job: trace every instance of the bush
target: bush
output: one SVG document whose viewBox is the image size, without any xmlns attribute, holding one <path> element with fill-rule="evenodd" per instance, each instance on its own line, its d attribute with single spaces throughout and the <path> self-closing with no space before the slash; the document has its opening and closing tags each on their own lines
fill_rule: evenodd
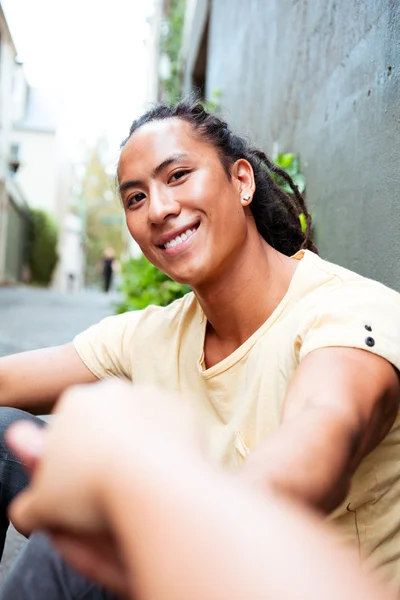
<svg viewBox="0 0 400 600">
<path fill-rule="evenodd" d="M 300 193 L 304 194 L 306 183 L 304 175 L 300 173 L 299 166 L 299 157 L 292 153 L 279 153 L 274 161 L 276 165 L 286 172 L 291 178 L 294 184 L 297 186 Z M 285 180 L 280 176 L 276 174 L 272 174 L 275 181 L 287 194 L 293 196 L 293 191 Z M 306 233 L 307 225 L 305 215 L 300 212 L 299 219 L 303 233 Z M 313 215 L 310 216 L 314 219 Z"/>
<path fill-rule="evenodd" d="M 181 297 L 190 290 L 189 286 L 180 284 L 175 282 L 155 267 L 143 256 L 129 260 L 122 264 L 122 285 L 121 290 L 124 295 L 124 299 L 117 307 L 117 312 L 120 313 L 132 310 L 142 309 L 151 304 L 164 306 Z"/>
<path fill-rule="evenodd" d="M 29 264 L 31 275 L 31 281 L 46 286 L 50 284 L 54 270 L 58 260 L 57 248 L 58 242 L 58 230 L 57 226 L 50 215 L 44 210 L 35 209 L 31 210 L 30 219 L 30 235 L 29 258 Z"/>
</svg>

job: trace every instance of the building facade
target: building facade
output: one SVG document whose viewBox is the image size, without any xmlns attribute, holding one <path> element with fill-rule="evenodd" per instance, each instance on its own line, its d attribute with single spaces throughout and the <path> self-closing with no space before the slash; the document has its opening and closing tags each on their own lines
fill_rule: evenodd
<svg viewBox="0 0 400 600">
<path fill-rule="evenodd" d="M 71 192 L 72 170 L 69 157 L 59 131 L 60 117 L 60 98 L 49 90 L 44 90 L 31 87 L 26 80 L 22 64 L 18 60 L 17 53 L 5 17 L 0 6 L 0 225 L 0 283 L 13 283 L 29 279 L 28 258 L 29 209 L 41 209 L 49 213 L 57 224 L 59 231 L 59 261 L 53 277 L 53 286 L 62 290 L 74 289 L 79 289 L 83 284 L 83 234 L 81 225 L 71 211 Z"/>
<path fill-rule="evenodd" d="M 21 117 L 26 97 L 27 85 L 22 68 L 17 59 L 17 53 L 5 18 L 0 5 L 0 283 L 18 281 L 24 278 L 26 261 L 29 209 L 25 196 L 15 180 L 15 175 L 19 167 L 18 153 L 12 142 L 13 123 Z"/>
<path fill-rule="evenodd" d="M 59 260 L 53 276 L 52 286 L 62 291 L 78 290 L 83 286 L 84 261 L 82 240 L 83 236 L 82 225 L 79 218 L 70 211 L 71 197 L 72 167 L 58 125 L 61 119 L 60 106 L 60 98 L 49 90 L 28 87 L 24 109 L 19 119 L 14 121 L 11 133 L 11 147 L 17 152 L 20 166 L 15 178 L 21 191 L 28 200 L 31 208 L 44 210 L 51 214 L 59 229 Z"/>
</svg>

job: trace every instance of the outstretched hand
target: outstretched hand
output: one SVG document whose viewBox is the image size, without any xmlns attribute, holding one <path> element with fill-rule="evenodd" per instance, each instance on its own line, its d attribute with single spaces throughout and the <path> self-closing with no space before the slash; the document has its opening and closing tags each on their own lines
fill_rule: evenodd
<svg viewBox="0 0 400 600">
<path fill-rule="evenodd" d="M 138 487 L 145 485 L 155 469 L 162 471 L 170 467 L 175 456 L 199 451 L 194 423 L 182 400 L 150 388 L 137 387 L 117 381 L 72 388 L 62 396 L 49 427 L 43 430 L 30 423 L 22 422 L 13 425 L 8 431 L 6 437 L 7 444 L 24 463 L 32 479 L 29 487 L 15 499 L 10 508 L 10 518 L 18 530 L 27 533 L 39 529 L 47 530 L 66 559 L 75 568 L 90 578 L 120 594 L 127 590 L 127 574 L 120 556 L 120 550 L 111 527 L 108 502 L 113 481 L 117 487 L 123 478 L 133 478 Z M 135 517 L 135 510 L 132 506 L 132 515 L 127 515 L 127 520 Z"/>
</svg>

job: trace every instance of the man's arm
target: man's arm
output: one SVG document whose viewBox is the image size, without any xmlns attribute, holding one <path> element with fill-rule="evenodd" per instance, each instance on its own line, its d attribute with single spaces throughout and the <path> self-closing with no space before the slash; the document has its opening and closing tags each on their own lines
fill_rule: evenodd
<svg viewBox="0 0 400 600">
<path fill-rule="evenodd" d="M 364 456 L 373 450 L 389 432 L 398 412 L 400 388 L 398 374 L 395 368 L 383 358 L 363 350 L 348 348 L 323 348 L 312 352 L 303 360 L 290 384 L 284 404 L 282 423 L 278 430 L 250 454 L 241 473 L 244 479 L 266 488 L 273 487 L 299 500 L 328 512 L 334 509 L 344 500 L 350 485 L 351 478 Z"/>
<path fill-rule="evenodd" d="M 167 485 L 161 473 L 153 478 L 150 486 L 143 486 L 138 493 L 133 481 L 121 475 L 119 479 L 120 487 L 113 483 L 108 489 L 112 498 L 108 506 L 108 516 L 118 541 L 131 584 L 131 598 L 170 600 L 200 600 L 204 599 L 233 600 L 277 598 L 284 600 L 298 598 L 334 600 L 338 598 L 349 600 L 357 598 L 380 600 L 394 598 L 388 590 L 381 589 L 361 571 L 357 556 L 338 544 L 333 534 L 312 512 L 273 493 L 264 494 L 263 498 L 250 489 L 233 485 L 223 474 L 204 469 L 194 463 L 189 469 L 174 466 L 174 472 Z M 131 518 L 133 514 L 140 515 L 140 519 Z M 161 550 L 167 547 L 171 550 L 167 553 Z M 162 496 L 162 502 L 154 502 Z"/>
<path fill-rule="evenodd" d="M 70 390 L 61 402 L 56 418 L 44 432 L 25 422 L 15 426 L 8 432 L 7 443 L 26 465 L 28 456 L 37 456 L 30 486 L 16 498 L 11 508 L 11 519 L 23 530 L 46 529 L 72 566 L 122 596 L 147 600 L 263 600 L 267 598 L 323 600 L 387 600 L 394 598 L 361 573 L 358 555 L 341 547 L 331 531 L 312 511 L 270 491 L 264 494 L 240 484 L 235 477 L 219 469 L 204 457 L 192 417 L 181 399 L 150 388 L 135 387 L 116 381 Z M 113 412 L 113 427 L 108 426 Z"/>
<path fill-rule="evenodd" d="M 57 399 L 64 390 L 71 385 L 95 382 L 97 379 L 80 358 L 72 343 L 66 345 L 31 351 L 0 358 L 0 406 L 10 406 L 22 409 L 35 414 L 48 414 L 52 409 Z"/>
</svg>

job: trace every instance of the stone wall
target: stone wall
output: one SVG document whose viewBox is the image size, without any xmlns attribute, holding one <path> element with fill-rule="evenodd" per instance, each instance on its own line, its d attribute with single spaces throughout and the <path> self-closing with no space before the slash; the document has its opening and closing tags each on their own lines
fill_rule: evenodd
<svg viewBox="0 0 400 600">
<path fill-rule="evenodd" d="M 229 121 L 270 154 L 274 149 L 298 152 L 307 181 L 307 196 L 315 217 L 317 240 L 323 257 L 400 289 L 400 3 L 396 0 L 357 0 L 345 3 L 331 0 L 211 0 L 206 85 L 207 94 L 220 89 L 223 110 Z"/>
</svg>

